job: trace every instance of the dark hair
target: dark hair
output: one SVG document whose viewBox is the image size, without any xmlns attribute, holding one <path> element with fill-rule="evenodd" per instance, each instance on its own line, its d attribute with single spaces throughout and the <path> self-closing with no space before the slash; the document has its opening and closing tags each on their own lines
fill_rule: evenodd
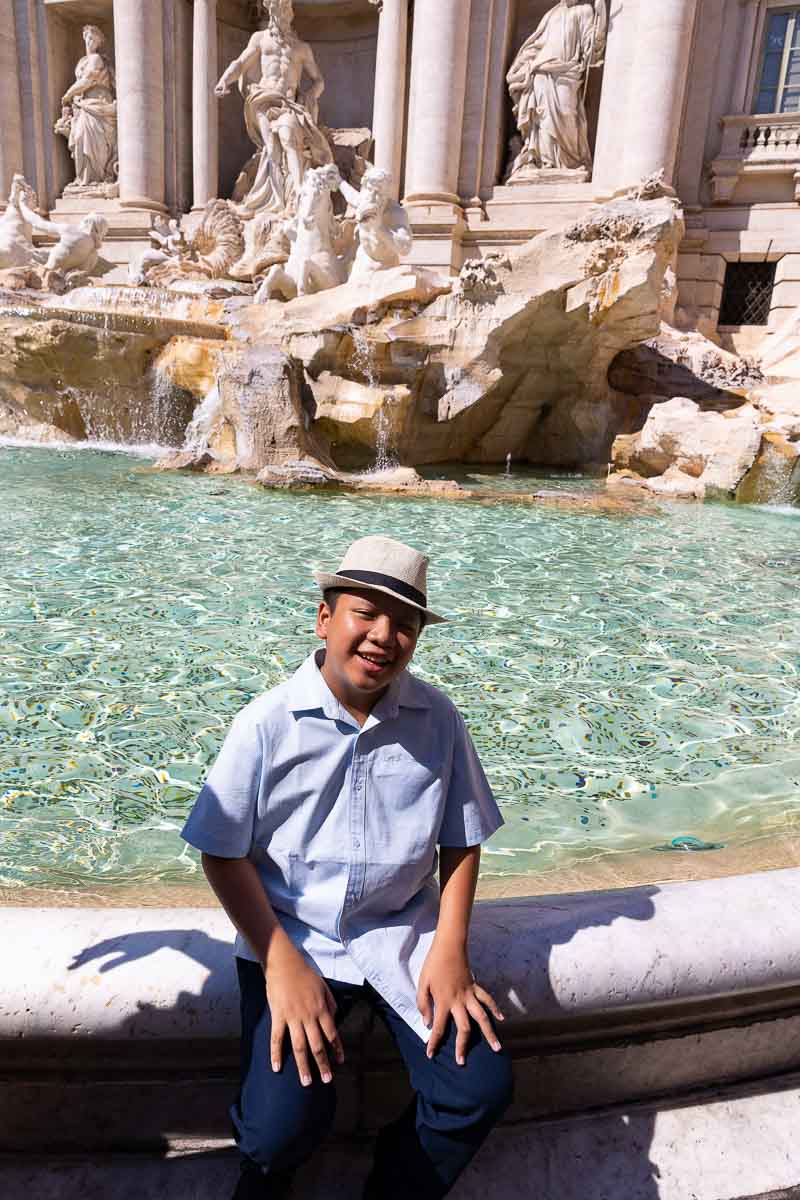
<svg viewBox="0 0 800 1200">
<path fill-rule="evenodd" d="M 323 599 L 332 613 L 334 612 L 340 595 L 348 589 L 340 588 L 330 588 L 323 591 Z M 414 608 L 414 611 L 419 614 L 420 619 L 419 632 L 421 633 L 426 624 L 426 615 L 422 610 Z"/>
</svg>

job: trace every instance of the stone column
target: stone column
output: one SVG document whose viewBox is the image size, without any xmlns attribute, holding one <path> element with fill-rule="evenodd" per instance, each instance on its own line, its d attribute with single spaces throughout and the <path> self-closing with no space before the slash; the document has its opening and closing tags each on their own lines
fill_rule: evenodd
<svg viewBox="0 0 800 1200">
<path fill-rule="evenodd" d="M 120 202 L 125 206 L 163 211 L 165 194 L 163 0 L 114 0 L 115 61 L 117 86 Z"/>
<path fill-rule="evenodd" d="M 0 137 L 0 207 L 5 206 L 14 173 L 23 173 L 23 153 L 22 114 L 20 96 L 19 61 L 13 0 L 0 0 L 0 111 L 3 121 L 2 137 Z"/>
<path fill-rule="evenodd" d="M 218 76 L 217 30 L 217 0 L 194 0 L 193 37 L 193 108 L 192 112 L 193 134 L 193 209 L 202 209 L 218 195 L 219 155 L 218 146 L 218 102 L 213 94 Z"/>
<path fill-rule="evenodd" d="M 625 5 L 612 4 L 609 16 L 608 38 L 604 64 L 592 178 L 596 195 L 601 198 L 621 185 L 624 168 L 630 81 L 636 49 L 637 27 L 637 9 L 629 0 Z"/>
<path fill-rule="evenodd" d="M 639 6 L 638 29 L 629 84 L 625 144 L 624 183 L 631 184 L 663 168 L 666 184 L 673 185 L 697 5 L 697 0 L 658 0 L 657 4 L 647 1 Z"/>
<path fill-rule="evenodd" d="M 376 166 L 391 171 L 394 182 L 394 199 L 399 198 L 400 192 L 405 114 L 408 26 L 408 0 L 370 0 L 380 8 L 376 63 L 376 77 L 374 97 L 373 130 L 375 145 L 373 158 Z"/>
<path fill-rule="evenodd" d="M 457 193 L 466 84 L 466 74 L 471 8 L 471 0 L 415 0 L 409 114 L 406 160 L 406 199 L 411 202 L 428 201 L 459 204 Z"/>
</svg>

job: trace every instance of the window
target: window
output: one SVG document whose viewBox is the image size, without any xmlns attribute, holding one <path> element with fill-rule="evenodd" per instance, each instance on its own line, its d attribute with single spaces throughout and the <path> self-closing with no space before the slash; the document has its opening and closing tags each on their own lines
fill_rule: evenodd
<svg viewBox="0 0 800 1200">
<path fill-rule="evenodd" d="M 775 280 L 776 262 L 732 262 L 727 265 L 719 318 L 719 326 L 767 325 L 770 311 Z"/>
<path fill-rule="evenodd" d="M 787 8 L 768 12 L 767 17 L 763 63 L 754 111 L 756 113 L 771 113 L 800 112 L 800 8 Z"/>
</svg>

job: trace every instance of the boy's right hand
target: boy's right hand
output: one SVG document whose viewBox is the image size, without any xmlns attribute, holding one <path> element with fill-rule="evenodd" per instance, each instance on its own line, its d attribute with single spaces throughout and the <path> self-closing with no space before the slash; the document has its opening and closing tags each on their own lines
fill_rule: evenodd
<svg viewBox="0 0 800 1200">
<path fill-rule="evenodd" d="M 270 1054 L 273 1072 L 282 1070 L 284 1037 L 288 1030 L 301 1085 L 308 1087 L 312 1082 L 309 1053 L 314 1058 L 323 1083 L 331 1083 L 332 1075 L 326 1042 L 334 1054 L 337 1064 L 344 1063 L 344 1052 L 335 1022 L 336 1002 L 324 979 L 305 960 L 292 944 L 282 947 L 279 955 L 270 954 L 266 977 L 266 992 L 272 1019 Z"/>
</svg>

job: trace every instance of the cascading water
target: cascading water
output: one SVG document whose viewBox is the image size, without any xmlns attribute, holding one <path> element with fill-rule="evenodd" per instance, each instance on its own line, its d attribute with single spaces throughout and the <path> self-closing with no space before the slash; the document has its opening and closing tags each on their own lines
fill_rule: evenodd
<svg viewBox="0 0 800 1200">
<path fill-rule="evenodd" d="M 215 384 L 207 394 L 197 408 L 187 428 L 182 450 L 193 455 L 201 455 L 207 451 L 211 437 L 220 420 L 221 412 L 221 398 L 219 389 Z"/>
<path fill-rule="evenodd" d="M 390 409 L 395 400 L 392 394 L 386 394 L 375 415 L 375 462 L 369 474 L 394 470 L 399 464 L 399 460 L 391 445 L 392 425 L 390 418 Z M 352 326 L 351 331 L 353 346 L 353 363 L 357 370 L 365 379 L 371 390 L 380 387 L 372 346 L 362 326 Z"/>
</svg>

